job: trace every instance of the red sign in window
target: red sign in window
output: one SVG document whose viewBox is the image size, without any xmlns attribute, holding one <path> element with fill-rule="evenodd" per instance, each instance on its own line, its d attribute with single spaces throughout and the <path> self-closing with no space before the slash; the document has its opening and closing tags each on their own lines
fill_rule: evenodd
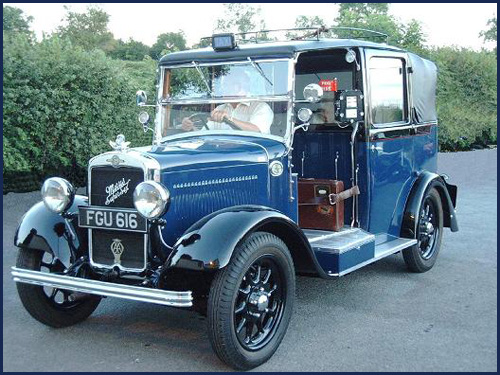
<svg viewBox="0 0 500 375">
<path fill-rule="evenodd" d="M 319 85 L 321 86 L 324 91 L 337 91 L 338 87 L 338 81 L 335 77 L 334 79 L 330 80 L 323 79 L 319 81 Z"/>
</svg>

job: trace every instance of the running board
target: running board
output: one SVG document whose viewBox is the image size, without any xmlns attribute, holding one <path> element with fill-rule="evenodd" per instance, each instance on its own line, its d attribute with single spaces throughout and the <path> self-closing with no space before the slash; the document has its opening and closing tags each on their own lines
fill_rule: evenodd
<svg viewBox="0 0 500 375">
<path fill-rule="evenodd" d="M 363 262 L 359 264 L 341 272 L 337 274 L 328 274 L 331 276 L 337 276 L 339 277 L 345 275 L 365 266 L 386 257 L 394 254 L 400 251 L 417 244 L 417 239 L 412 239 L 400 238 L 387 235 L 377 235 L 376 238 L 375 253 L 373 258 Z"/>
<path fill-rule="evenodd" d="M 114 297 L 131 300 L 146 302 L 168 306 L 181 307 L 191 307 L 193 299 L 191 291 L 171 291 L 126 285 L 68 276 L 23 269 L 12 267 L 11 273 L 15 282 L 25 283 L 56 288 L 101 296 Z"/>
</svg>

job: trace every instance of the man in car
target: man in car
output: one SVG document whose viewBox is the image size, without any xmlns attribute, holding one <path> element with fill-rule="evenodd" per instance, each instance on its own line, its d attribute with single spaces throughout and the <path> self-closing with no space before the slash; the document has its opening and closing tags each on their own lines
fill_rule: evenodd
<svg viewBox="0 0 500 375">
<path fill-rule="evenodd" d="M 270 134 L 270 128 L 274 118 L 274 114 L 270 106 L 266 102 L 255 101 L 247 102 L 243 101 L 236 103 L 225 103 L 218 106 L 212 111 L 207 125 L 210 130 L 218 130 L 235 129 L 258 132 L 265 134 Z M 234 72 L 226 77 L 224 84 L 227 87 L 226 92 L 226 96 L 247 97 L 250 92 L 250 77 L 243 71 L 239 70 Z M 192 120 L 187 117 L 182 120 L 182 129 L 185 131 L 191 131 L 198 130 L 194 125 Z M 227 119 L 233 126 L 227 123 Z"/>
</svg>

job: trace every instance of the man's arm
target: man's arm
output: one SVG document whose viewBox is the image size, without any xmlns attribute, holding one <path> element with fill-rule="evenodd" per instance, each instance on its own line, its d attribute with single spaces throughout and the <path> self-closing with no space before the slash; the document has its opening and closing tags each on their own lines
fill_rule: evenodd
<svg viewBox="0 0 500 375">
<path fill-rule="evenodd" d="M 224 121 L 226 119 L 230 121 L 235 124 L 238 128 L 245 131 L 249 131 L 260 132 L 260 128 L 256 125 L 250 122 L 246 122 L 235 118 L 231 118 L 227 112 L 225 111 L 220 111 L 214 110 L 212 113 L 211 118 L 212 116 L 213 121 L 220 122 Z"/>
<path fill-rule="evenodd" d="M 236 126 L 242 130 L 247 131 L 260 132 L 266 134 L 270 134 L 270 127 L 273 121 L 274 114 L 272 110 L 267 103 L 263 102 L 257 105 L 250 117 L 250 121 L 243 121 L 235 118 L 231 118 L 226 110 L 214 110 L 211 115 L 212 119 L 217 122 L 222 122 L 225 118 L 233 122 Z"/>
</svg>

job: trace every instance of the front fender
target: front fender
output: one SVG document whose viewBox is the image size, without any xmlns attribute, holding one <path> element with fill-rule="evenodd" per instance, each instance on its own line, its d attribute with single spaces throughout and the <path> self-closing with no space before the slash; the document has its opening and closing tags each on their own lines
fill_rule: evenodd
<svg viewBox="0 0 500 375">
<path fill-rule="evenodd" d="M 458 225 L 455 208 L 456 203 L 457 187 L 449 184 L 439 175 L 428 171 L 421 173 L 413 187 L 407 202 L 403 218 L 401 233 L 401 237 L 410 238 L 415 238 L 417 227 L 417 220 L 420 210 L 423 198 L 428 190 L 432 188 L 436 188 L 440 195 L 443 209 L 443 223 L 445 227 L 449 227 L 453 233 L 458 231 Z"/>
<path fill-rule="evenodd" d="M 23 216 L 15 234 L 14 242 L 15 246 L 35 250 L 39 250 L 51 253 L 61 261 L 67 267 L 72 261 L 71 256 L 75 254 L 79 253 L 88 248 L 88 239 L 86 235 L 86 231 L 79 228 L 74 221 L 77 220 L 78 206 L 84 205 L 88 205 L 88 198 L 80 195 L 76 195 L 73 203 L 67 212 L 70 218 L 66 219 L 60 215 L 51 211 L 45 206 L 43 202 L 39 202 L 29 209 L 27 213 Z"/>
<path fill-rule="evenodd" d="M 235 206 L 212 213 L 191 226 L 176 243 L 167 263 L 168 267 L 172 267 L 196 270 L 216 270 L 225 267 L 229 262 L 235 248 L 250 234 L 256 231 L 265 231 L 275 234 L 285 242 L 293 257 L 296 269 L 300 272 L 315 273 L 324 273 L 318 263 L 308 242 L 303 233 L 293 221 L 285 215 L 273 209 L 260 206 Z"/>
</svg>

